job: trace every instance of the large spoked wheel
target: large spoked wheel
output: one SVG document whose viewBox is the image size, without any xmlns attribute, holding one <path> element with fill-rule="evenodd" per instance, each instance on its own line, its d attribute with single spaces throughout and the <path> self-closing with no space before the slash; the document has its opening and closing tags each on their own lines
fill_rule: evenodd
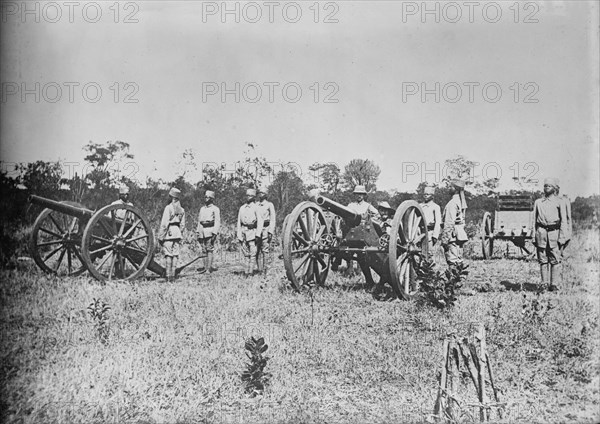
<svg viewBox="0 0 600 424">
<path fill-rule="evenodd" d="M 491 259 L 493 252 L 493 227 L 491 215 L 489 212 L 485 212 L 482 219 L 481 230 L 481 234 L 482 252 L 484 259 Z"/>
<path fill-rule="evenodd" d="M 322 210 L 319 206 L 312 202 L 299 203 L 290 214 L 284 229 L 283 242 L 283 259 L 287 277 L 296 290 L 300 290 L 302 286 L 313 282 L 320 285 L 324 284 L 329 270 L 330 262 L 330 255 L 328 251 L 332 241 L 332 236 L 329 232 L 329 227 Z"/>
<path fill-rule="evenodd" d="M 412 299 L 418 292 L 418 286 L 416 269 L 422 259 L 427 258 L 428 252 L 428 237 L 426 224 L 423 211 L 417 202 L 411 200 L 403 202 L 398 208 L 393 219 L 390 235 L 389 250 L 389 259 L 391 284 L 397 295 L 406 300 Z"/>
<path fill-rule="evenodd" d="M 59 276 L 77 276 L 86 270 L 81 251 L 81 244 L 83 228 L 80 219 L 51 209 L 44 209 L 36 220 L 30 237 L 29 246 L 30 254 L 38 266 L 45 272 L 55 274 Z M 84 207 L 76 202 L 65 201 L 61 203 L 82 208 Z"/>
<path fill-rule="evenodd" d="M 154 237 L 148 221 L 139 209 L 129 205 L 120 204 L 106 206 L 95 213 L 88 223 L 85 229 L 82 242 L 82 251 L 85 264 L 92 275 L 99 280 L 112 280 L 117 279 L 130 280 L 141 276 L 153 258 L 154 250 Z"/>
</svg>

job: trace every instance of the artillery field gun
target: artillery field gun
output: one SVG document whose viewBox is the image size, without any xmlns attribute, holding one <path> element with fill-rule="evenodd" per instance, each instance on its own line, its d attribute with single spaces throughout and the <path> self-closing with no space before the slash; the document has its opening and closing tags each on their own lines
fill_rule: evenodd
<svg viewBox="0 0 600 424">
<path fill-rule="evenodd" d="M 419 261 L 428 255 L 428 245 L 427 224 L 422 210 L 417 202 L 411 200 L 403 202 L 395 212 L 391 228 L 385 231 L 379 223 L 368 217 L 364 218 L 347 207 L 321 196 L 313 196 L 312 201 L 306 201 L 297 205 L 287 218 L 283 230 L 283 258 L 287 277 L 298 291 L 302 286 L 312 282 L 320 285 L 324 285 L 333 257 L 342 258 L 348 261 L 356 260 L 364 274 L 367 284 L 371 285 L 375 283 L 373 277 L 379 278 L 379 283 L 389 282 L 398 295 L 406 299 L 412 298 L 418 290 L 416 279 L 416 267 Z M 342 218 L 342 237 L 339 236 L 331 224 L 332 220 L 325 217 L 324 209 Z"/>
<path fill-rule="evenodd" d="M 29 197 L 31 203 L 45 207 L 36 220 L 31 235 L 29 245 L 30 252 L 37 265 L 46 272 L 55 274 L 76 276 L 88 270 L 97 280 L 110 280 L 117 279 L 130 280 L 143 276 L 146 269 L 160 276 L 165 276 L 165 268 L 154 261 L 155 241 L 149 222 L 140 209 L 126 204 L 117 204 L 105 206 L 97 211 L 90 210 L 77 203 L 68 201 L 60 202 L 33 195 Z M 199 256 L 176 269 L 176 276 L 183 269 L 203 256 Z"/>
</svg>

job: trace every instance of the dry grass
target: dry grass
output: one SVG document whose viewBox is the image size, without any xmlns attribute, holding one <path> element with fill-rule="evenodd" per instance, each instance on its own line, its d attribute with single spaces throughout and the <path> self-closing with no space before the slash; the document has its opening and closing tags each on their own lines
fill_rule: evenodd
<svg viewBox="0 0 600 424">
<path fill-rule="evenodd" d="M 598 232 L 589 231 L 578 234 L 570 248 L 560 292 L 539 294 L 531 291 L 507 291 L 501 280 L 522 286 L 539 280 L 536 262 L 504 259 L 470 261 L 470 274 L 453 310 L 439 311 L 416 302 L 377 301 L 362 289 L 362 277 L 347 278 L 331 272 L 327 288 L 313 290 L 313 302 L 307 293 L 295 294 L 283 278 L 282 261 L 276 260 L 266 277 L 241 278 L 224 262 L 216 274 L 188 275 L 171 284 L 152 279 L 130 283 L 116 282 L 102 285 L 88 277 L 57 279 L 40 274 L 36 269 L 4 270 L 1 274 L 2 366 L 2 421 L 23 423 L 108 422 L 182 423 L 187 422 L 412 422 L 425 420 L 434 408 L 444 335 L 452 329 L 465 336 L 478 321 L 486 324 L 491 362 L 507 406 L 505 422 L 599 422 L 598 301 Z M 245 362 L 244 341 L 251 336 L 266 338 L 270 359 L 266 369 L 272 376 L 263 396 L 248 398 L 240 377 Z M 85 310 L 95 297 L 110 305 L 107 343 L 98 340 L 95 322 Z M 477 397 L 466 378 L 460 394 Z M 465 410 L 463 421 L 471 419 Z"/>
</svg>

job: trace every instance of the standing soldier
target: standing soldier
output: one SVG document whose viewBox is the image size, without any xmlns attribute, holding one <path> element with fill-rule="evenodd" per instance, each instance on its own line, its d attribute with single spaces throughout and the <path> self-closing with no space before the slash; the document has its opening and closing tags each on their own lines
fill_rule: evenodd
<svg viewBox="0 0 600 424">
<path fill-rule="evenodd" d="M 214 257 L 214 245 L 220 230 L 220 209 L 214 204 L 215 192 L 206 189 L 205 196 L 205 205 L 201 207 L 198 220 L 197 235 L 202 250 L 202 254 L 207 255 L 204 259 L 204 271 L 208 270 L 211 273 L 217 270 L 213 265 Z"/>
<path fill-rule="evenodd" d="M 253 272 L 253 266 L 256 256 L 256 239 L 262 236 L 263 225 L 262 218 L 255 203 L 256 190 L 249 188 L 246 192 L 246 203 L 240 207 L 238 215 L 237 228 L 237 237 L 241 245 L 243 254 L 246 258 L 245 276 L 250 276 Z"/>
<path fill-rule="evenodd" d="M 258 189 L 258 196 L 259 200 L 257 203 L 257 207 L 263 222 L 263 227 L 261 235 L 257 240 L 258 243 L 257 248 L 257 254 L 256 258 L 257 266 L 259 272 L 266 272 L 265 263 L 265 255 L 268 255 L 270 250 L 270 246 L 275 228 L 276 218 L 275 209 L 273 203 L 265 199 L 267 195 L 265 189 Z"/>
<path fill-rule="evenodd" d="M 550 290 L 556 290 L 557 286 L 554 284 L 558 279 L 558 274 L 557 269 L 561 261 L 561 255 L 560 246 L 565 244 L 568 231 L 567 211 L 564 202 L 559 199 L 556 195 L 559 182 L 557 178 L 548 178 L 544 180 L 544 197 L 536 200 L 534 204 L 533 216 L 535 228 L 535 235 L 534 240 L 537 251 L 538 261 L 540 265 L 541 278 L 543 286 L 547 283 Z"/>
<path fill-rule="evenodd" d="M 367 194 L 365 186 L 361 185 L 357 185 L 353 192 L 355 196 L 355 202 L 352 202 L 347 206 L 355 212 L 361 215 L 362 219 L 364 219 L 368 216 L 375 218 L 379 218 L 379 212 L 369 203 L 365 201 Z"/>
<path fill-rule="evenodd" d="M 421 208 L 422 208 L 427 225 L 429 244 L 429 251 L 431 256 L 433 252 L 433 248 L 440 236 L 442 219 L 441 210 L 440 206 L 433 201 L 433 197 L 435 192 L 435 188 L 430 186 L 424 187 L 423 198 L 424 202 L 420 204 Z"/>
<path fill-rule="evenodd" d="M 445 252 L 446 261 L 449 267 L 456 266 L 463 263 L 463 245 L 468 239 L 465 229 L 465 211 L 467 207 L 464 192 L 465 181 L 455 179 L 450 182 L 453 196 L 445 207 L 442 216 L 443 227 L 440 240 Z"/>
<path fill-rule="evenodd" d="M 170 203 L 165 207 L 161 222 L 158 237 L 159 242 L 163 248 L 163 252 L 166 258 L 166 273 L 167 281 L 173 281 L 178 258 L 180 251 L 180 244 L 182 239 L 183 231 L 185 227 L 185 212 L 180 203 L 180 199 L 181 191 L 174 187 L 169 191 Z"/>
<path fill-rule="evenodd" d="M 133 206 L 133 203 L 129 201 L 129 187 L 124 184 L 119 187 L 119 199 L 111 203 L 113 205 L 126 205 Z M 115 216 L 120 219 L 125 219 L 125 210 L 116 210 Z"/>
<path fill-rule="evenodd" d="M 560 187 L 556 186 L 556 194 L 561 202 L 562 202 L 565 208 L 566 216 L 565 218 L 567 222 L 566 229 L 563 235 L 564 243 L 559 246 L 560 247 L 561 257 L 565 258 L 564 257 L 564 252 L 571 239 L 572 235 L 572 227 L 571 206 L 571 202 L 566 194 L 559 195 Z"/>
<path fill-rule="evenodd" d="M 391 207 L 387 201 L 380 201 L 377 208 L 379 212 L 380 216 L 381 227 L 384 232 L 389 235 L 395 210 Z"/>
</svg>

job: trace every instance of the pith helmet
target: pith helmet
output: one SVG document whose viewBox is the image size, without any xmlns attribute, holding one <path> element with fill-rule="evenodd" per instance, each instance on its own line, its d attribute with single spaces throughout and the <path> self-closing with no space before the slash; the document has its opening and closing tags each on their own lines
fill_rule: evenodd
<svg viewBox="0 0 600 424">
<path fill-rule="evenodd" d="M 267 194 L 267 190 L 265 188 L 261 188 L 257 190 L 258 194 L 265 194 L 265 195 Z"/>
<path fill-rule="evenodd" d="M 356 194 L 367 194 L 367 192 L 364 185 L 358 185 L 356 186 L 355 187 L 353 193 Z"/>
<path fill-rule="evenodd" d="M 557 178 L 547 178 L 544 180 L 544 184 L 553 185 L 551 186 L 559 187 L 559 179 Z"/>
<path fill-rule="evenodd" d="M 393 211 L 394 210 L 389 204 L 387 201 L 382 201 L 378 203 L 378 208 L 385 209 L 389 211 Z"/>
<path fill-rule="evenodd" d="M 174 187 L 172 188 L 171 188 L 169 192 L 169 196 L 173 197 L 174 198 L 179 199 L 181 194 L 181 191 L 178 189 Z"/>
<path fill-rule="evenodd" d="M 206 197 L 213 199 L 215 198 L 215 194 L 214 192 L 210 190 L 206 190 L 205 194 L 205 198 Z"/>
<path fill-rule="evenodd" d="M 119 194 L 129 194 L 129 187 L 125 185 L 121 185 L 119 188 Z"/>
<path fill-rule="evenodd" d="M 429 194 L 434 195 L 435 193 L 435 187 L 429 186 L 428 186 L 424 188 L 424 194 Z"/>
<path fill-rule="evenodd" d="M 256 196 L 256 190 L 254 189 L 247 189 L 246 191 L 246 195 L 251 196 Z"/>
<path fill-rule="evenodd" d="M 465 185 L 465 181 L 463 180 L 458 179 L 454 179 L 450 181 L 451 185 L 458 188 L 464 189 Z"/>
</svg>

